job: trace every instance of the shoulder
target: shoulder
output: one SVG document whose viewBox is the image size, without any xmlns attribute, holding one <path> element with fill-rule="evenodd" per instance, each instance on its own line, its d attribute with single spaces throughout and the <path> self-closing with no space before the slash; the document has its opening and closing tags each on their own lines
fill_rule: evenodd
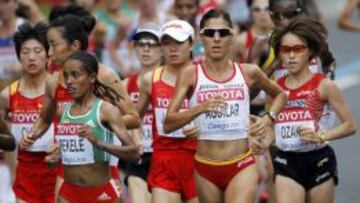
<svg viewBox="0 0 360 203">
<path fill-rule="evenodd" d="M 244 63 L 240 63 L 242 64 L 239 64 L 240 68 L 242 69 L 243 73 L 247 75 L 247 76 L 254 77 L 261 72 L 261 70 L 259 66 L 255 64 Z"/>
<path fill-rule="evenodd" d="M 59 80 L 59 78 L 63 76 L 59 75 L 63 73 L 61 72 L 56 72 L 52 74 L 47 76 L 46 79 L 46 91 L 50 92 L 52 96 L 53 94 L 54 96 L 55 92 L 57 84 L 60 84 L 58 80 Z"/>
<path fill-rule="evenodd" d="M 10 99 L 10 88 L 11 87 L 7 86 L 1 91 L 0 96 L 0 101 L 2 108 L 6 108 L 9 107 L 10 103 L 9 105 Z"/>
<path fill-rule="evenodd" d="M 112 117 L 114 116 L 116 117 L 121 113 L 118 108 L 109 102 L 105 101 L 106 100 L 101 100 L 100 113 L 101 116 L 103 120 L 107 120 Z"/>
</svg>

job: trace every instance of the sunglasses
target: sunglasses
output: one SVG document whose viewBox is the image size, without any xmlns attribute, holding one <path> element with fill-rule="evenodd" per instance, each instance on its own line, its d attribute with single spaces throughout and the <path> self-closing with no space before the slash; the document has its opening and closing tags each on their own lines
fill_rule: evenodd
<svg viewBox="0 0 360 203">
<path fill-rule="evenodd" d="M 216 32 L 217 33 L 218 33 L 221 38 L 224 37 L 226 37 L 233 34 L 231 29 L 227 28 L 216 29 L 208 28 L 202 28 L 204 29 L 200 30 L 200 34 L 205 36 L 208 37 L 214 37 Z"/>
<path fill-rule="evenodd" d="M 265 7 L 255 6 L 251 8 L 251 11 L 258 13 L 259 12 L 264 11 L 268 12 L 269 11 L 269 7 L 267 6 Z"/>
<path fill-rule="evenodd" d="M 279 50 L 281 54 L 289 54 L 290 52 L 297 53 L 295 54 L 300 53 L 301 53 L 307 49 L 307 46 L 305 45 L 298 45 L 290 46 L 282 45 Z"/>
<path fill-rule="evenodd" d="M 140 47 L 144 47 L 147 46 L 152 47 L 159 46 L 160 44 L 159 42 L 153 39 L 141 39 L 136 41 L 135 40 L 135 45 Z"/>
<path fill-rule="evenodd" d="M 278 20 L 283 19 L 291 19 L 297 16 L 301 13 L 302 13 L 302 10 L 299 8 L 295 9 L 297 10 L 293 10 L 278 12 L 273 12 L 270 14 L 274 17 L 273 18 Z"/>
</svg>

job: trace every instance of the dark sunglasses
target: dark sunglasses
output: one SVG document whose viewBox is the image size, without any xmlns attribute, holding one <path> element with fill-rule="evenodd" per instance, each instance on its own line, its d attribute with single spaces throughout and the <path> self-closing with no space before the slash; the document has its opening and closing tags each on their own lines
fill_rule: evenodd
<svg viewBox="0 0 360 203">
<path fill-rule="evenodd" d="M 227 28 L 216 29 L 208 28 L 202 28 L 204 29 L 200 30 L 200 34 L 205 36 L 208 37 L 214 37 L 216 32 L 217 33 L 218 33 L 220 37 L 226 37 L 233 34 L 231 29 Z"/>
<path fill-rule="evenodd" d="M 280 12 L 273 12 L 270 14 L 274 17 L 273 18 L 278 20 L 286 18 L 284 19 L 291 19 L 297 16 L 302 13 L 302 10 L 299 8 L 295 9 L 297 10 L 292 10 Z"/>
<path fill-rule="evenodd" d="M 298 54 L 296 53 L 302 53 L 307 47 L 307 46 L 302 44 L 300 45 L 288 46 L 284 45 L 280 46 L 280 49 L 279 50 L 281 54 L 289 54 L 291 52 Z"/>
<path fill-rule="evenodd" d="M 265 7 L 255 6 L 251 8 L 251 11 L 256 12 L 256 13 L 261 11 L 265 11 L 268 12 L 269 11 L 269 7 L 267 6 Z"/>
</svg>

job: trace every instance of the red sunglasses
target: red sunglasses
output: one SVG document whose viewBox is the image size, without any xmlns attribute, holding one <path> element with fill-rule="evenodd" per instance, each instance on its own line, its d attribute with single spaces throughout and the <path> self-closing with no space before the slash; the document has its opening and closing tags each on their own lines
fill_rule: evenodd
<svg viewBox="0 0 360 203">
<path fill-rule="evenodd" d="M 298 45 L 290 46 L 282 45 L 279 50 L 281 54 L 289 54 L 291 52 L 296 53 L 300 53 L 306 50 L 304 49 L 307 49 L 307 46 L 305 45 Z"/>
</svg>

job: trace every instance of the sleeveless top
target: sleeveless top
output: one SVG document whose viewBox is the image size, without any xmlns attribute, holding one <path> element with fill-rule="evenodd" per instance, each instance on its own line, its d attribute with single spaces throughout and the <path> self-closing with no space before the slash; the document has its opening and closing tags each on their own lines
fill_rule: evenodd
<svg viewBox="0 0 360 203">
<path fill-rule="evenodd" d="M 163 132 L 163 124 L 167 111 L 169 105 L 174 93 L 175 87 L 168 84 L 164 82 L 161 78 L 163 71 L 163 67 L 159 67 L 153 71 L 152 85 L 151 96 L 151 104 L 153 108 L 154 121 L 153 124 L 153 147 L 154 151 L 159 150 L 188 150 L 195 151 L 196 145 L 196 140 L 186 138 L 181 129 L 175 131 L 167 134 Z M 180 110 L 181 111 L 189 108 L 188 101 L 189 100 L 185 99 Z"/>
<path fill-rule="evenodd" d="M 98 162 L 110 162 L 110 154 L 93 146 L 91 142 L 85 138 L 78 137 L 77 130 L 80 126 L 87 125 L 92 127 L 92 131 L 98 140 L 100 140 L 106 143 L 113 143 L 112 132 L 106 129 L 103 125 L 100 120 L 100 108 L 104 100 L 96 99 L 92 106 L 91 110 L 86 113 L 82 115 L 76 116 L 71 115 L 70 110 L 73 104 L 66 107 L 64 112 L 62 115 L 60 123 L 56 126 L 55 130 L 56 134 L 56 138 L 60 144 L 60 148 L 62 161 L 63 165 L 81 165 L 92 164 Z"/>
<path fill-rule="evenodd" d="M 206 73 L 201 63 L 196 67 L 196 75 L 197 81 L 189 102 L 191 107 L 201 104 L 213 97 L 220 96 L 227 102 L 228 106 L 226 112 L 220 113 L 210 112 L 199 115 L 194 122 L 200 129 L 200 135 L 197 139 L 204 140 L 234 140 L 247 138 L 249 123 L 250 102 L 249 89 L 242 72 L 241 67 L 237 64 L 233 62 L 233 75 L 225 81 L 220 82 L 210 78 Z"/>
<path fill-rule="evenodd" d="M 147 153 L 152 152 L 153 150 L 151 146 L 152 145 L 153 135 L 152 131 L 153 115 L 151 105 L 150 105 L 144 116 L 141 128 L 142 144 L 144 152 Z M 140 91 L 137 83 L 139 75 L 139 74 L 136 75 L 128 78 L 127 91 L 130 97 L 131 101 L 135 104 L 137 103 L 139 99 Z"/>
<path fill-rule="evenodd" d="M 42 105 L 44 98 L 44 94 L 41 95 L 35 98 L 28 98 L 22 95 L 18 90 L 20 81 L 18 80 L 10 84 L 9 89 L 10 97 L 10 106 L 9 111 L 11 127 L 11 132 L 14 136 L 18 144 L 24 134 L 30 132 L 35 121 L 39 118 Z M 52 143 L 54 138 L 53 133 L 53 126 L 52 124 L 44 135 L 40 138 L 26 151 L 19 149 L 17 159 L 20 161 L 36 163 L 45 163 L 44 159 L 46 155 L 45 151 L 49 148 Z"/>
<path fill-rule="evenodd" d="M 317 144 L 308 142 L 301 140 L 297 130 L 299 126 L 309 127 L 316 131 L 319 129 L 319 121 L 322 115 L 325 102 L 320 98 L 320 94 L 318 88 L 321 81 L 325 76 L 316 72 L 312 78 L 300 87 L 293 89 L 287 88 L 285 81 L 286 77 L 281 78 L 277 82 L 286 92 L 288 95 L 288 100 L 285 106 L 278 115 L 274 127 L 276 135 L 276 144 L 278 148 L 284 151 L 289 151 L 304 152 L 316 150 L 324 146 L 324 144 Z"/>
<path fill-rule="evenodd" d="M 320 121 L 320 130 L 326 132 L 332 129 L 334 126 L 336 122 L 336 114 L 332 108 L 329 104 L 326 104 L 324 108 L 323 114 L 322 117 Z M 318 58 L 311 60 L 309 68 L 312 73 L 320 73 L 321 70 L 320 65 L 321 63 L 319 58 Z M 288 69 L 282 66 L 277 70 L 274 73 L 275 80 L 279 80 L 280 78 L 288 75 Z"/>
</svg>

